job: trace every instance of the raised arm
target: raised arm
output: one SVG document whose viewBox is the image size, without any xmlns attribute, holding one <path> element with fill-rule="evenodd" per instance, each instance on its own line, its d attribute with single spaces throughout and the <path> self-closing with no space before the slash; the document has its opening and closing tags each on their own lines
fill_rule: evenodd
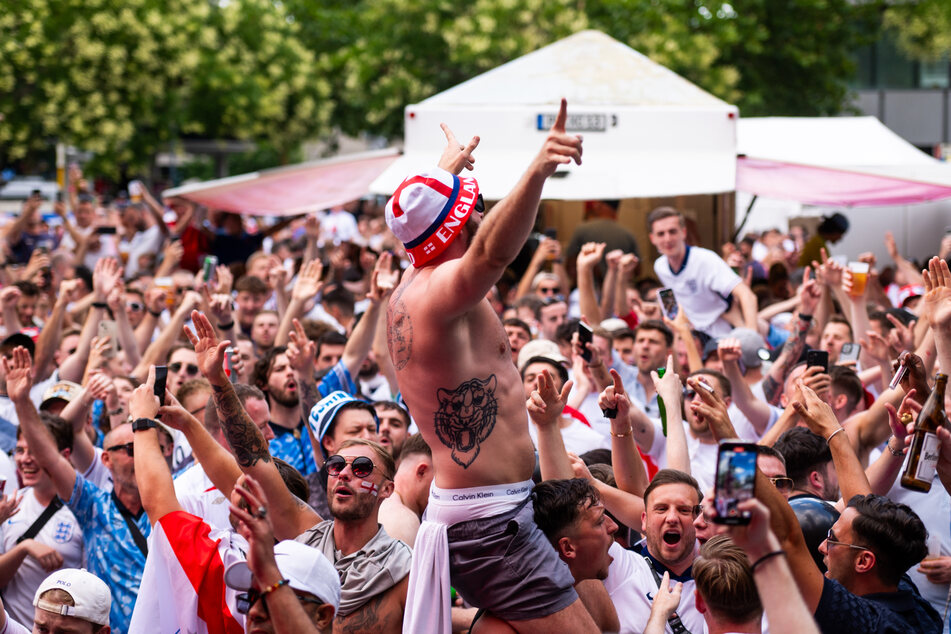
<svg viewBox="0 0 951 634">
<path fill-rule="evenodd" d="M 544 370 L 537 376 L 537 389 L 532 392 L 527 402 L 527 408 L 531 419 L 538 431 L 538 449 L 541 474 L 543 480 L 556 479 L 569 479 L 573 477 L 573 472 L 562 438 L 559 421 L 572 385 L 571 380 L 565 383 L 560 393 L 555 388 L 549 370 Z"/>
<path fill-rule="evenodd" d="M 169 513 L 182 510 L 175 493 L 172 476 L 160 447 L 157 427 L 134 432 L 134 459 L 135 475 L 142 503 L 152 525 Z M 130 398 L 130 410 L 133 420 L 144 419 L 155 420 L 159 410 L 159 398 L 154 394 L 155 366 L 150 366 L 146 382 L 137 387 Z"/>
<path fill-rule="evenodd" d="M 945 260 L 935 257 L 929 261 L 927 270 L 923 271 L 924 283 L 926 291 L 923 301 L 933 317 L 932 329 L 934 333 L 935 345 L 937 352 L 937 360 L 941 368 L 951 369 L 951 273 Z"/>
<path fill-rule="evenodd" d="M 623 255 L 619 263 L 619 267 L 614 295 L 614 315 L 622 318 L 629 314 L 631 310 L 627 298 L 627 284 L 631 276 L 636 269 L 639 262 L 638 257 L 632 253 L 628 253 Z"/>
<path fill-rule="evenodd" d="M 269 453 L 268 444 L 245 410 L 224 371 L 224 355 L 230 341 L 218 342 L 214 330 L 206 316 L 194 310 L 191 315 L 195 331 L 185 328 L 185 333 L 195 349 L 200 370 L 212 385 L 214 402 L 223 429 L 240 468 L 260 481 L 273 510 L 278 538 L 292 539 L 321 520 L 319 516 L 292 495 L 284 483 Z"/>
<path fill-rule="evenodd" d="M 612 439 L 612 464 L 618 489 L 636 495 L 643 495 L 643 490 L 646 486 L 645 467 L 635 444 L 635 440 L 645 451 L 649 451 L 654 442 L 655 426 L 640 410 L 633 406 L 624 389 L 623 380 L 613 368 L 610 372 L 613 380 L 613 385 L 606 388 L 599 396 L 598 404 L 610 421 L 610 431 Z"/>
<path fill-rule="evenodd" d="M 718 345 L 718 354 L 723 367 L 723 372 L 730 382 L 733 400 L 741 412 L 747 417 L 759 436 L 765 432 L 772 413 L 767 403 L 755 397 L 750 387 L 746 382 L 739 367 L 739 360 L 742 354 L 742 349 L 739 340 L 734 338 L 721 339 Z"/>
<path fill-rule="evenodd" d="M 518 285 L 515 300 L 530 294 L 532 282 L 535 276 L 541 269 L 543 264 L 550 260 L 557 258 L 561 258 L 561 245 L 557 240 L 545 237 L 540 239 L 531 259 Z"/>
<path fill-rule="evenodd" d="M 701 353 L 696 344 L 692 331 L 692 326 L 687 316 L 685 311 L 678 308 L 677 316 L 671 321 L 662 311 L 662 319 L 665 324 L 684 344 L 687 354 L 688 368 L 680 368 L 681 372 L 688 374 L 703 368 L 703 363 Z"/>
<path fill-rule="evenodd" d="M 388 270 L 392 255 L 385 252 L 377 261 L 371 278 L 370 289 L 367 295 L 368 305 L 361 318 L 354 328 L 344 348 L 341 361 L 352 377 L 356 377 L 361 366 L 371 350 L 375 336 L 375 332 L 388 297 L 393 290 L 393 286 L 383 287 L 378 283 L 383 270 Z"/>
<path fill-rule="evenodd" d="M 138 364 L 131 374 L 142 381 L 146 376 L 149 366 L 158 364 L 167 357 L 169 350 L 177 339 L 190 313 L 201 301 L 201 297 L 196 291 L 186 291 L 181 303 L 169 322 L 155 341 L 150 344 L 143 354 Z"/>
<path fill-rule="evenodd" d="M 81 280 L 73 279 L 61 281 L 52 311 L 39 335 L 34 356 L 34 371 L 36 380 L 43 380 L 51 375 L 54 353 L 61 339 L 62 327 L 67 307 L 71 297 L 79 286 Z M 3 292 L 0 290 L 0 303 L 3 303 Z M 4 317 L 6 324 L 6 313 Z"/>
<path fill-rule="evenodd" d="M 8 395 L 14 405 L 20 427 L 32 454 L 39 466 L 49 474 L 54 484 L 57 494 L 65 501 L 71 498 L 77 475 L 72 465 L 58 450 L 51 432 L 41 421 L 39 414 L 30 398 L 30 390 L 33 386 L 31 362 L 29 352 L 24 348 L 19 346 L 13 350 L 13 359 L 2 358 L 2 363 L 6 379 Z"/>
<path fill-rule="evenodd" d="M 304 264 L 298 274 L 288 305 L 281 322 L 275 340 L 275 345 L 286 345 L 292 328 L 292 321 L 302 317 L 307 304 L 319 294 L 323 286 L 322 278 L 323 272 L 323 267 L 320 259 L 314 259 Z"/>
<path fill-rule="evenodd" d="M 778 406 L 786 379 L 793 366 L 797 363 L 805 346 L 806 337 L 813 322 L 813 318 L 822 299 L 822 288 L 816 280 L 809 277 L 808 267 L 803 274 L 803 280 L 798 293 L 800 307 L 795 319 L 793 330 L 787 339 L 779 356 L 761 383 L 767 403 Z"/>
<path fill-rule="evenodd" d="M 822 400 L 800 380 L 798 387 L 801 393 L 801 398 L 792 404 L 802 419 L 812 431 L 826 440 L 831 452 L 841 491 L 844 500 L 849 500 L 855 495 L 865 495 L 872 492 L 863 469 L 849 441 L 844 429 L 838 422 L 830 406 Z"/>
<path fill-rule="evenodd" d="M 658 395 L 664 402 L 666 413 L 667 441 L 666 445 L 667 467 L 691 474 L 690 458 L 687 446 L 686 434 L 684 429 L 681 405 L 683 397 L 683 391 L 681 379 L 674 371 L 673 356 L 669 355 L 667 360 L 666 369 L 663 378 L 659 377 L 657 371 L 651 370 L 651 377 Z M 646 490 L 646 473 L 643 484 Z M 640 493 L 634 492 L 643 497 L 643 489 Z"/>
<path fill-rule="evenodd" d="M 511 192 L 494 206 L 491 214 L 486 216 L 465 254 L 450 267 L 442 266 L 434 271 L 432 278 L 436 293 L 433 298 L 432 310 L 448 321 L 469 310 L 480 302 L 518 254 L 533 227 L 544 184 L 559 166 L 574 161 L 581 165 L 582 138 L 565 133 L 567 117 L 567 102 L 562 98 L 559 112 L 541 150 Z"/>
<path fill-rule="evenodd" d="M 745 282 L 742 281 L 736 285 L 731 293 L 732 296 L 739 304 L 745 327 L 758 332 L 758 324 L 757 320 L 758 308 L 757 298 L 750 288 Z"/>
<path fill-rule="evenodd" d="M 600 304 L 600 313 L 603 319 L 613 316 L 616 303 L 615 298 L 615 294 L 617 290 L 617 280 L 619 276 L 619 268 L 621 259 L 625 253 L 620 249 L 616 249 L 604 255 L 607 268 L 602 284 Z"/>
<path fill-rule="evenodd" d="M 594 270 L 601 260 L 606 246 L 605 243 L 590 242 L 583 245 L 577 256 L 577 281 L 581 314 L 592 324 L 598 324 L 602 321 L 602 317 L 595 290 Z"/>
<path fill-rule="evenodd" d="M 116 260 L 112 258 L 105 258 L 97 261 L 93 275 L 93 291 L 92 295 L 94 304 L 89 310 L 80 337 L 76 351 L 63 362 L 59 369 L 60 379 L 81 382 L 88 359 L 92 340 L 96 333 L 99 322 L 106 318 L 105 306 L 111 292 L 121 280 L 122 270 Z"/>
<path fill-rule="evenodd" d="M 922 408 L 914 399 L 914 389 L 903 400 L 902 404 L 898 411 L 891 405 L 886 405 L 889 415 L 889 422 L 892 430 L 892 434 L 887 443 L 886 447 L 877 460 L 866 469 L 866 474 L 872 494 L 880 495 L 886 495 L 894 483 L 901 469 L 907 449 L 905 448 L 906 426 L 901 423 L 901 418 L 907 415 L 912 417 L 909 422 L 913 421 Z"/>
</svg>

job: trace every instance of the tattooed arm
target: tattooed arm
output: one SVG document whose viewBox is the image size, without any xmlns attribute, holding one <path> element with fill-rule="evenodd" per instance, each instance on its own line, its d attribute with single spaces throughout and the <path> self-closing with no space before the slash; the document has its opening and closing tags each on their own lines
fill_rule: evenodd
<svg viewBox="0 0 951 634">
<path fill-rule="evenodd" d="M 212 386 L 215 407 L 224 432 L 240 468 L 260 482 L 267 498 L 268 505 L 272 508 L 275 533 L 278 539 L 292 539 L 321 520 L 320 517 L 290 493 L 283 481 L 270 455 L 267 442 L 242 405 L 224 370 L 223 364 L 225 351 L 231 342 L 218 342 L 214 329 L 209 320 L 200 312 L 192 311 L 192 319 L 196 332 L 192 333 L 186 326 L 185 332 L 195 349 L 200 369 Z"/>
</svg>

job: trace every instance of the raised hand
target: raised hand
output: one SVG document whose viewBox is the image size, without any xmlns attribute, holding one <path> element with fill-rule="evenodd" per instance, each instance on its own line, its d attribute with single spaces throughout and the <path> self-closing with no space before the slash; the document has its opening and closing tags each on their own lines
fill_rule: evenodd
<svg viewBox="0 0 951 634">
<path fill-rule="evenodd" d="M 945 331 L 951 330 L 951 274 L 946 260 L 934 257 L 928 262 L 928 269 L 922 272 L 926 292 L 923 299 L 925 311 L 931 316 L 933 327 Z"/>
<path fill-rule="evenodd" d="M 582 136 L 567 134 L 565 128 L 567 120 L 567 100 L 562 98 L 558 114 L 542 148 L 535 160 L 535 171 L 546 178 L 554 174 L 559 165 L 569 164 L 573 161 L 580 166 L 582 159 Z"/>
<path fill-rule="evenodd" d="M 79 278 L 61 280 L 57 297 L 67 302 L 79 300 L 77 293 L 81 287 L 83 281 Z"/>
<path fill-rule="evenodd" d="M 0 523 L 4 523 L 12 516 L 19 512 L 19 506 L 23 496 L 19 496 L 14 493 L 14 494 L 0 496 Z"/>
<path fill-rule="evenodd" d="M 15 310 L 17 304 L 22 294 L 19 288 L 11 285 L 12 286 L 7 286 L 0 290 L 0 306 L 4 312 L 5 311 Z"/>
<path fill-rule="evenodd" d="M 156 418 L 160 405 L 158 397 L 154 394 L 155 376 L 155 366 L 150 366 L 146 382 L 138 386 L 133 392 L 129 402 L 130 414 L 133 420 L 140 418 L 148 418 L 152 419 Z"/>
<path fill-rule="evenodd" d="M 906 325 L 891 313 L 886 313 L 886 317 L 894 327 L 887 334 L 888 343 L 896 354 L 906 351 L 911 352 L 914 348 L 914 329 L 912 324 Z"/>
<path fill-rule="evenodd" d="M 624 253 L 621 249 L 615 249 L 605 254 L 605 261 L 609 269 L 619 269 L 620 263 Z"/>
<path fill-rule="evenodd" d="M 442 168 L 452 173 L 457 175 L 461 172 L 463 168 L 470 170 L 474 168 L 475 159 L 472 155 L 472 153 L 478 145 L 480 141 L 479 136 L 473 136 L 467 145 L 460 144 L 451 130 L 445 123 L 441 123 L 440 127 L 446 136 L 447 144 L 438 162 L 438 167 Z"/>
<path fill-rule="evenodd" d="M 639 263 L 639 258 L 633 253 L 626 253 L 622 255 L 619 264 L 620 272 L 623 274 L 629 274 L 633 272 Z"/>
<path fill-rule="evenodd" d="M 914 422 L 923 407 L 915 399 L 915 390 L 911 390 L 903 399 L 898 410 L 890 403 L 886 403 L 885 407 L 889 415 L 889 424 L 896 441 L 894 448 L 890 438 L 888 442 L 888 448 L 894 452 L 899 451 L 906 454 L 908 449 L 905 445 L 905 437 L 913 435 Z M 908 424 L 902 422 L 903 418 L 910 420 Z"/>
<path fill-rule="evenodd" d="M 232 289 L 234 278 L 230 268 L 226 265 L 218 265 L 215 269 L 215 280 L 214 292 L 217 294 L 230 294 Z"/>
<path fill-rule="evenodd" d="M 605 243 L 600 243 L 590 242 L 583 245 L 577 257 L 577 266 L 578 270 L 589 270 L 595 266 L 601 261 L 606 245 Z"/>
<path fill-rule="evenodd" d="M 560 392 L 554 387 L 554 383 L 548 370 L 543 370 L 536 378 L 537 389 L 533 390 L 527 402 L 527 407 L 531 420 L 541 428 L 556 426 L 566 403 L 573 383 L 569 380 L 565 384 Z"/>
<path fill-rule="evenodd" d="M 200 370 L 213 386 L 221 386 L 229 382 L 224 370 L 224 359 L 227 348 L 232 344 L 227 340 L 219 342 L 214 329 L 206 316 L 196 310 L 191 313 L 192 322 L 195 328 L 195 333 L 185 325 L 184 331 L 195 350 Z"/>
<path fill-rule="evenodd" d="M 147 310 L 151 313 L 160 313 L 166 309 L 167 291 L 161 288 L 155 287 L 154 286 L 146 291 L 144 298 L 144 302 Z"/>
<path fill-rule="evenodd" d="M 3 369 L 6 375 L 7 395 L 14 402 L 28 401 L 30 397 L 30 391 L 33 386 L 32 363 L 29 352 L 23 346 L 17 346 L 13 351 L 12 359 L 2 358 Z"/>
<path fill-rule="evenodd" d="M 859 342 L 865 352 L 872 358 L 881 362 L 887 361 L 893 357 L 892 350 L 885 338 L 874 331 L 866 331 L 866 338 L 860 339 Z"/>
<path fill-rule="evenodd" d="M 725 402 L 717 393 L 706 388 L 700 381 L 701 377 L 695 376 L 687 379 L 687 384 L 701 398 L 691 400 L 690 406 L 695 416 L 699 420 L 708 422 L 711 430 L 717 440 L 735 436 L 735 431 L 729 418 L 727 407 Z"/>
<path fill-rule="evenodd" d="M 574 477 L 579 478 L 583 478 L 592 482 L 596 481 L 585 463 L 578 455 L 568 451 L 568 457 L 570 462 Z"/>
<path fill-rule="evenodd" d="M 293 329 L 289 334 L 289 340 L 286 353 L 289 365 L 298 372 L 299 379 L 303 381 L 307 377 L 313 377 L 317 344 L 308 338 L 299 320 L 295 318 L 292 321 Z"/>
<path fill-rule="evenodd" d="M 169 390 L 166 390 L 165 399 L 166 404 L 158 409 L 158 414 L 161 418 L 162 422 L 172 428 L 180 431 L 184 431 L 188 424 L 202 424 L 190 412 L 185 409 Z"/>
<path fill-rule="evenodd" d="M 230 294 L 212 294 L 208 291 L 207 287 L 203 287 L 203 292 L 209 312 L 214 318 L 217 324 L 225 324 L 234 322 L 233 315 L 233 301 Z"/>
<path fill-rule="evenodd" d="M 821 290 L 817 281 L 809 277 L 809 267 L 806 267 L 803 273 L 803 279 L 798 294 L 799 294 L 800 306 L 799 311 L 801 315 L 814 315 L 821 297 Z"/>
<path fill-rule="evenodd" d="M 727 337 L 718 342 L 718 355 L 721 362 L 724 363 L 731 362 L 736 363 L 742 358 L 742 348 L 739 339 Z"/>
<path fill-rule="evenodd" d="M 122 278 L 122 269 L 114 258 L 104 258 L 97 261 L 93 275 L 93 288 L 97 302 L 106 302 L 108 298 L 109 294 Z"/>
<path fill-rule="evenodd" d="M 817 395 L 815 391 L 809 388 L 802 379 L 798 379 L 798 387 L 802 397 L 793 402 L 793 407 L 807 425 L 811 431 L 825 439 L 830 439 L 832 434 L 842 428 L 831 407 Z"/>
<path fill-rule="evenodd" d="M 657 394 L 667 403 L 671 403 L 681 398 L 683 389 L 681 380 L 674 370 L 673 356 L 669 355 L 666 362 L 666 370 L 663 377 L 660 378 L 656 370 L 651 370 L 651 377 Z"/>
<path fill-rule="evenodd" d="M 384 252 L 376 261 L 370 280 L 370 288 L 367 294 L 367 298 L 376 302 L 381 302 L 394 290 L 395 285 L 390 285 L 384 286 L 380 284 L 380 277 L 383 276 L 390 280 L 392 278 L 388 271 L 392 263 L 392 255 L 388 252 Z"/>
<path fill-rule="evenodd" d="M 237 481 L 233 490 L 247 503 L 247 510 L 231 503 L 230 509 L 237 521 L 237 530 L 248 542 L 249 546 L 247 564 L 253 575 L 258 578 L 267 578 L 268 572 L 278 572 L 274 554 L 275 539 L 273 533 L 273 527 L 268 515 L 267 500 L 263 490 L 257 481 L 249 475 L 241 475 Z"/>
<path fill-rule="evenodd" d="M 665 571 L 653 600 L 651 611 L 651 618 L 656 616 L 658 620 L 662 619 L 664 621 L 668 620 L 677 609 L 681 598 L 683 582 L 676 582 L 672 587 L 670 581 L 670 573 Z"/>
<path fill-rule="evenodd" d="M 616 370 L 611 369 L 610 374 L 613 381 L 613 385 L 609 386 L 602 391 L 598 399 L 598 406 L 605 412 L 605 416 L 609 418 L 617 418 L 622 420 L 626 420 L 629 414 L 631 406 L 631 402 L 624 389 L 623 382 Z M 607 415 L 613 412 L 613 416 Z"/>
<path fill-rule="evenodd" d="M 299 273 L 292 292 L 292 299 L 304 302 L 311 300 L 320 292 L 323 286 L 322 278 L 323 270 L 322 262 L 318 259 L 314 259 L 307 262 L 302 268 Z"/>
<path fill-rule="evenodd" d="M 388 293 L 395 289 L 400 279 L 400 269 L 392 267 L 393 257 L 391 252 L 385 251 L 378 260 L 375 267 L 379 272 L 376 283 L 381 291 Z"/>
</svg>

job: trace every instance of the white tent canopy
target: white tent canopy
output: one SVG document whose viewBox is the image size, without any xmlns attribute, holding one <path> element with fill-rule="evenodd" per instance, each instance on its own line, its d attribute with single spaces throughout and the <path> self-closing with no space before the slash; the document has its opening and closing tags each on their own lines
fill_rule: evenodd
<svg viewBox="0 0 951 634">
<path fill-rule="evenodd" d="M 562 97 L 568 98 L 568 131 L 585 134 L 584 164 L 564 167 L 546 185 L 544 198 L 568 200 L 609 199 L 727 192 L 734 190 L 736 108 L 716 98 L 634 50 L 599 32 L 583 31 L 499 67 L 405 109 L 405 154 L 372 183 L 371 191 L 389 195 L 406 176 L 434 166 L 446 142 L 438 124 L 445 121 L 463 144 L 475 134 L 481 137 L 474 174 L 486 199 L 499 199 L 509 192 L 540 148 Z"/>
<path fill-rule="evenodd" d="M 794 200 L 815 205 L 834 205 L 858 206 L 914 203 L 951 197 L 951 166 L 920 151 L 890 130 L 876 118 L 867 116 L 814 118 L 776 117 L 741 119 L 737 129 L 737 151 L 740 156 L 737 174 L 737 190 L 778 199 Z"/>
</svg>

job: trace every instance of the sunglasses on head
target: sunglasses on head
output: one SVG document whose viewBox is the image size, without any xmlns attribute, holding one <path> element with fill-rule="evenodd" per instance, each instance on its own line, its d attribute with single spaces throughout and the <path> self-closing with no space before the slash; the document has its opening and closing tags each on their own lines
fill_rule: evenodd
<svg viewBox="0 0 951 634">
<path fill-rule="evenodd" d="M 334 455 L 327 459 L 325 464 L 328 474 L 333 476 L 337 476 L 346 468 L 347 464 L 351 464 L 351 470 L 354 476 L 358 478 L 366 478 L 371 474 L 376 466 L 370 458 L 364 456 L 360 456 L 349 459 L 339 455 Z"/>
<path fill-rule="evenodd" d="M 130 442 L 125 444 L 117 445 L 112 446 L 105 449 L 105 451 L 113 452 L 114 451 L 125 451 L 130 458 L 134 458 L 134 443 Z"/>
<path fill-rule="evenodd" d="M 264 596 L 261 592 L 256 589 L 249 589 L 247 592 L 236 595 L 236 606 L 239 614 L 247 615 L 253 605 Z M 298 600 L 303 603 L 309 603 L 323 606 L 324 602 L 316 598 L 303 596 L 299 594 L 294 593 Z M 269 615 L 269 610 L 265 599 L 262 603 L 265 614 Z"/>
<path fill-rule="evenodd" d="M 197 365 L 193 364 L 184 364 L 180 362 L 176 362 L 168 365 L 169 370 L 174 373 L 179 373 L 184 367 L 187 375 L 196 375 L 199 373 L 199 369 Z"/>
</svg>

